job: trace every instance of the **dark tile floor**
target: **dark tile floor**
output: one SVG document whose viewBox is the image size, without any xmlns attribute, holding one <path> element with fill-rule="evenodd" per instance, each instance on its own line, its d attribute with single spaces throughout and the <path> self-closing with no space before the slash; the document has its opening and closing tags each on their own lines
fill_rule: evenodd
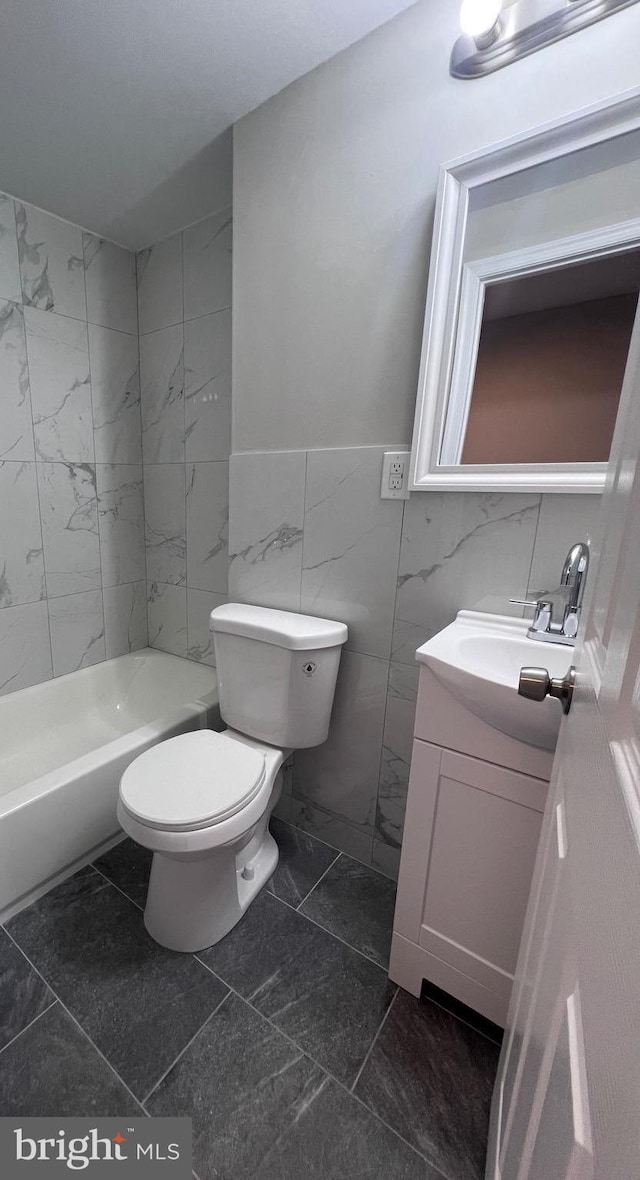
<svg viewBox="0 0 640 1180">
<path fill-rule="evenodd" d="M 489 1103 L 499 1051 L 490 1026 L 481 1032 L 431 999 L 418 1001 L 390 983 L 386 975 L 394 899 L 394 883 L 292 826 L 275 819 L 271 826 L 282 853 L 277 871 L 239 924 L 220 944 L 196 956 L 173 954 L 152 942 L 141 921 L 151 856 L 127 839 L 0 927 L 0 1115 L 185 1115 L 193 1118 L 195 1170 L 201 1180 L 404 1180 L 480 1180 L 483 1173 Z"/>
</svg>

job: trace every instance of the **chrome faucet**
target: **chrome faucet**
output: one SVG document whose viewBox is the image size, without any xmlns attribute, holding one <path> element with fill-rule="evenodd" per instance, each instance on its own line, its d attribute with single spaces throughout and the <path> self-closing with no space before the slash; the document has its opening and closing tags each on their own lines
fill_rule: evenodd
<svg viewBox="0 0 640 1180">
<path fill-rule="evenodd" d="M 574 643 L 578 631 L 589 560 L 588 546 L 584 541 L 573 545 L 566 558 L 563 566 L 560 585 L 554 590 L 541 592 L 534 601 L 510 599 L 510 601 L 534 607 L 535 611 L 533 621 L 527 632 L 528 637 L 542 641 L 570 644 Z"/>
</svg>

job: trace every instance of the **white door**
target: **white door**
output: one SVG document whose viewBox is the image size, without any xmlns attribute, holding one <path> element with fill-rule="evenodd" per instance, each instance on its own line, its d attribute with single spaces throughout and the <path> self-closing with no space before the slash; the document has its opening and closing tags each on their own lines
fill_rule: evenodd
<svg viewBox="0 0 640 1180">
<path fill-rule="evenodd" d="M 486 1180 L 640 1180 L 640 319 L 637 315 L 595 546 L 598 571 L 592 569 L 584 642 L 576 649 L 577 681 L 571 711 L 563 721 L 527 915 L 492 1109 Z M 544 667 L 545 644 L 539 643 L 530 662 Z"/>
</svg>

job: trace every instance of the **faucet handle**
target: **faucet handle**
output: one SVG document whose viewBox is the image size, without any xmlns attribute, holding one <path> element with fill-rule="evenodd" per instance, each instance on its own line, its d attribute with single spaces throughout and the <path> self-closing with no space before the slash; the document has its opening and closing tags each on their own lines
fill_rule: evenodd
<svg viewBox="0 0 640 1180">
<path fill-rule="evenodd" d="M 529 631 L 538 632 L 548 632 L 551 628 L 553 613 L 553 606 L 552 602 L 543 599 L 536 602 L 536 612 Z"/>
<path fill-rule="evenodd" d="M 537 607 L 539 602 L 548 594 L 548 590 L 532 590 L 528 593 L 532 596 L 528 598 L 511 597 L 508 599 L 509 603 L 533 608 Z"/>
<path fill-rule="evenodd" d="M 580 618 L 580 608 L 568 604 L 565 610 L 562 631 L 563 635 L 570 639 L 574 639 L 577 635 Z"/>
</svg>

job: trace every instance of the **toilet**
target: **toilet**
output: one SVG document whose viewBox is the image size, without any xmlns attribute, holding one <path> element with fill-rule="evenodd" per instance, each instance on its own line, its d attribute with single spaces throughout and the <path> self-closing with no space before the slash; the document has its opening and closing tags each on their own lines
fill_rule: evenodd
<svg viewBox="0 0 640 1180">
<path fill-rule="evenodd" d="M 320 745 L 327 737 L 341 650 L 347 638 L 346 624 L 284 611 L 241 604 L 226 604 L 212 611 L 210 625 L 214 635 L 221 715 L 228 727 L 222 732 L 200 729 L 160 742 L 135 759 L 121 777 L 117 819 L 130 838 L 154 852 L 144 918 L 146 929 L 159 944 L 176 951 L 193 952 L 214 945 L 230 931 L 276 868 L 279 850 L 268 828 L 270 815 L 281 793 L 281 764 L 292 750 Z"/>
</svg>

